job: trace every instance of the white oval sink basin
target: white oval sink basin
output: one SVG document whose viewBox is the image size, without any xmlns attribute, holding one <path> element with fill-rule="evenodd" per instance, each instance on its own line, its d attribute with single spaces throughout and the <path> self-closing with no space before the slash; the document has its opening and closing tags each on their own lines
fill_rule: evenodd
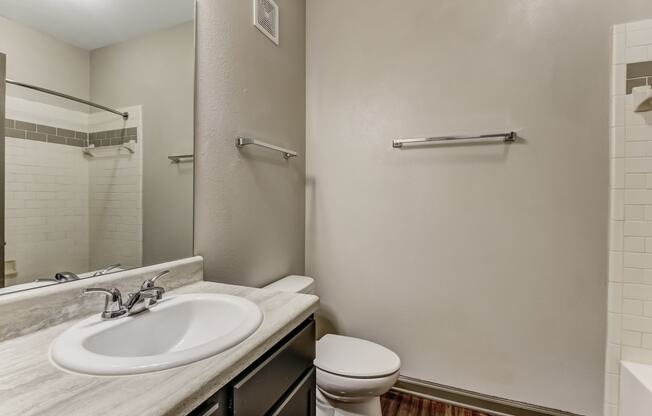
<svg viewBox="0 0 652 416">
<path fill-rule="evenodd" d="M 102 320 L 99 313 L 72 326 L 55 339 L 50 348 L 50 358 L 54 363 L 67 370 L 92 375 L 120 375 L 137 374 L 166 369 L 191 363 L 219 353 L 238 344 L 255 332 L 262 322 L 264 316 L 258 305 L 244 298 L 222 294 L 191 294 L 166 297 L 149 310 L 137 315 L 106 321 Z"/>
</svg>

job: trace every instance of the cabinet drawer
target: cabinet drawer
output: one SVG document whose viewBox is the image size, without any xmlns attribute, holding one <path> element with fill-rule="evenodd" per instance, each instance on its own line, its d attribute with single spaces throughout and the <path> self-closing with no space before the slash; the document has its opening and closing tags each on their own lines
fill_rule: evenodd
<svg viewBox="0 0 652 416">
<path fill-rule="evenodd" d="M 313 320 L 309 320 L 279 343 L 280 347 L 272 350 L 271 355 L 263 358 L 261 362 L 257 362 L 236 381 L 233 386 L 232 407 L 234 416 L 264 415 L 272 408 L 301 377 L 307 369 L 312 368 L 315 355 L 315 325 Z"/>
<path fill-rule="evenodd" d="M 316 372 L 313 367 L 297 385 L 270 414 L 270 416 L 315 416 L 316 410 Z"/>
<path fill-rule="evenodd" d="M 220 390 L 207 400 L 191 412 L 188 416 L 228 416 L 227 408 L 228 400 L 227 390 Z"/>
</svg>

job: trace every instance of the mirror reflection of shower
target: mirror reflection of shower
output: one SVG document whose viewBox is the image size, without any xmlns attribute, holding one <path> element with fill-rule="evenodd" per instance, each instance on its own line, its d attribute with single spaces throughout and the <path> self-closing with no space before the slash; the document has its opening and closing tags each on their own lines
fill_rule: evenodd
<svg viewBox="0 0 652 416">
<path fill-rule="evenodd" d="M 142 266 L 142 131 L 140 106 L 134 106 L 120 110 L 131 115 L 128 119 L 105 111 L 91 112 L 67 107 L 65 101 L 45 103 L 35 97 L 28 99 L 19 97 L 18 87 L 10 87 L 7 102 L 5 149 L 6 246 L 5 286 L 29 285 L 34 286 L 45 285 L 60 272 L 72 272 L 84 278 L 112 264 L 121 264 L 126 268 Z"/>
<path fill-rule="evenodd" d="M 3 2 L 0 11 L 0 53 L 6 54 L 6 79 L 5 150 L 5 242 L 4 280 L 0 274 L 0 294 L 67 281 L 61 276 L 91 277 L 98 274 L 163 262 L 192 255 L 193 190 L 194 0 L 166 0 L 174 10 L 158 10 L 159 0 L 145 0 L 153 5 L 140 12 L 129 2 L 105 2 L 111 13 L 102 8 L 90 8 L 83 26 L 71 19 L 77 6 L 65 2 L 48 4 L 51 19 L 38 19 L 39 11 L 35 5 Z M 181 163 L 174 163 L 169 157 L 187 156 Z M 167 217 L 166 227 L 152 226 Z M 112 31 L 98 31 L 97 27 L 111 27 Z"/>
</svg>

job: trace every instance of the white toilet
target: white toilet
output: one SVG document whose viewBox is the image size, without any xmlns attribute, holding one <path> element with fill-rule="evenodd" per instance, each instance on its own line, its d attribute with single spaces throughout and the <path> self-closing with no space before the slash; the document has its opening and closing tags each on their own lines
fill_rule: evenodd
<svg viewBox="0 0 652 416">
<path fill-rule="evenodd" d="M 317 385 L 317 416 L 381 416 L 380 396 L 388 391 L 398 379 L 400 367 L 400 358 L 392 351 L 380 345 L 360 339 L 328 334 L 316 342 L 316 357 L 315 361 Z M 298 293 L 314 294 L 314 279 L 303 276 L 288 276 L 265 287 L 267 289 Z"/>
</svg>

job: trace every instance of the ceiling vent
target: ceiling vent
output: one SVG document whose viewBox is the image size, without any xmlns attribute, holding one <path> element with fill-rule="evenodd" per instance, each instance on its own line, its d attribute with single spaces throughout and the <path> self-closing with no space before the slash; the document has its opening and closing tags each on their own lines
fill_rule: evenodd
<svg viewBox="0 0 652 416">
<path fill-rule="evenodd" d="M 264 34 L 277 45 L 279 44 L 279 9 L 277 4 L 272 0 L 254 0 L 254 25 Z"/>
</svg>

